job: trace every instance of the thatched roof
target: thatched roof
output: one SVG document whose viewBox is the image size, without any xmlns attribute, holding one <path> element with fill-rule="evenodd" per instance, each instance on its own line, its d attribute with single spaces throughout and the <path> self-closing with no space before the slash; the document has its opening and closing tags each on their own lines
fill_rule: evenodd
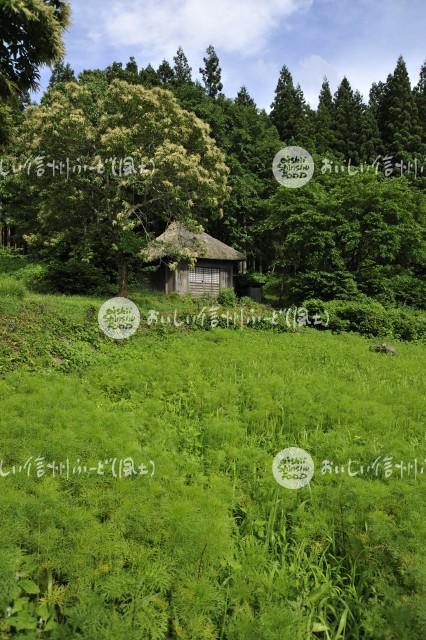
<svg viewBox="0 0 426 640">
<path fill-rule="evenodd" d="M 189 230 L 180 222 L 173 222 L 167 228 L 164 233 L 150 243 L 147 249 L 144 253 L 146 260 L 150 262 L 173 255 L 175 253 L 186 249 L 196 253 L 197 257 L 214 260 L 235 261 L 243 261 L 246 259 L 245 255 L 215 238 L 204 232 L 196 233 Z"/>
</svg>

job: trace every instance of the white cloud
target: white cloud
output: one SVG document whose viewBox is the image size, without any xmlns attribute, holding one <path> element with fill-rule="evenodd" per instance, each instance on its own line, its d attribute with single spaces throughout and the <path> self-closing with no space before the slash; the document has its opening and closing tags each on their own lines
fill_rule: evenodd
<svg viewBox="0 0 426 640">
<path fill-rule="evenodd" d="M 327 61 L 321 56 L 316 54 L 312 54 L 301 61 L 295 77 L 295 81 L 300 84 L 304 92 L 305 97 L 312 107 L 316 107 L 320 90 L 324 77 L 328 79 L 332 88 L 336 87 L 341 77 L 335 66 Z"/>
<path fill-rule="evenodd" d="M 211 43 L 224 52 L 252 55 L 258 54 L 264 47 L 271 32 L 282 28 L 282 21 L 297 12 L 309 8 L 314 0 L 240 0 L 116 0 L 106 6 L 97 6 L 98 12 L 96 29 L 91 29 L 91 37 L 99 42 L 106 39 L 111 46 L 118 48 L 125 46 L 139 47 L 143 52 L 149 52 L 151 61 L 155 62 L 164 57 L 170 57 L 176 50 L 177 46 L 182 45 L 190 56 L 197 55 Z"/>
</svg>

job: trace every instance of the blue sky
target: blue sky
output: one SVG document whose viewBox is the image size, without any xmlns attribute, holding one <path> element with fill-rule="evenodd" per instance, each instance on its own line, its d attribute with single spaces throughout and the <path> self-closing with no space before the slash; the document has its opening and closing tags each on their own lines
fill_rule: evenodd
<svg viewBox="0 0 426 640">
<path fill-rule="evenodd" d="M 185 49 L 196 78 L 206 48 L 210 43 L 214 45 L 220 58 L 225 94 L 233 97 L 244 83 L 259 105 L 268 109 L 272 99 L 280 68 L 285 64 L 289 67 L 296 82 L 300 83 L 308 101 L 315 106 L 323 76 L 327 75 L 334 91 L 343 75 L 347 75 L 352 85 L 367 97 L 372 82 L 386 79 L 387 74 L 393 70 L 398 56 L 404 55 L 413 84 L 417 83 L 420 66 L 426 58 L 425 32 L 426 20 L 426 0 L 282 0 L 72 0 L 72 23 L 65 36 L 67 60 L 77 72 L 86 68 L 105 67 L 114 60 L 125 62 L 133 55 L 141 66 L 146 66 L 150 62 L 156 67 L 164 57 L 171 61 L 179 44 Z M 46 67 L 42 73 L 42 87 L 46 85 L 50 72 Z"/>
</svg>

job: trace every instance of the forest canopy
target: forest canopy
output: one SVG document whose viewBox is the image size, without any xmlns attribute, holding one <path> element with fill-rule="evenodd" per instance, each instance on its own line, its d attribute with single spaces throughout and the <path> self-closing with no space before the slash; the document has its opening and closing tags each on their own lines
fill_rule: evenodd
<svg viewBox="0 0 426 640">
<path fill-rule="evenodd" d="M 269 113 L 258 107 L 244 85 L 234 99 L 224 96 L 220 60 L 213 46 L 208 47 L 200 71 L 202 83 L 197 80 L 181 47 L 172 61 L 163 60 L 156 70 L 151 64 L 141 68 L 133 57 L 125 64 L 116 61 L 105 69 L 87 69 L 77 76 L 63 57 L 54 65 L 49 86 L 38 105 L 3 103 L 0 114 L 0 127 L 3 131 L 3 156 L 14 158 L 42 157 L 44 161 L 79 159 L 85 165 L 115 156 L 148 167 L 144 174 L 122 176 L 122 180 L 111 180 L 91 170 L 67 179 L 57 175 L 54 180 L 46 167 L 42 178 L 34 169 L 1 176 L 3 220 L 12 227 L 16 243 L 49 262 L 51 270 L 75 269 L 77 287 L 81 260 L 87 265 L 82 289 L 90 285 L 89 271 L 93 274 L 93 284 L 115 280 L 116 264 L 124 254 L 131 278 L 138 276 L 140 247 L 163 230 L 167 222 L 184 217 L 204 225 L 208 232 L 247 254 L 249 272 L 262 272 L 270 286 L 283 301 L 298 302 L 311 297 L 324 298 L 370 296 L 390 304 L 399 303 L 420 307 L 424 304 L 426 184 L 424 165 L 426 154 L 426 62 L 421 69 L 418 83 L 413 88 L 402 56 L 385 81 L 373 84 L 367 103 L 344 77 L 333 95 L 327 78 L 322 85 L 317 109 L 310 107 L 287 66 L 282 67 Z M 286 145 L 298 145 L 309 151 L 315 161 L 315 176 L 305 187 L 292 191 L 276 183 L 271 168 L 275 154 Z M 144 192 L 143 214 L 125 217 Z"/>
</svg>

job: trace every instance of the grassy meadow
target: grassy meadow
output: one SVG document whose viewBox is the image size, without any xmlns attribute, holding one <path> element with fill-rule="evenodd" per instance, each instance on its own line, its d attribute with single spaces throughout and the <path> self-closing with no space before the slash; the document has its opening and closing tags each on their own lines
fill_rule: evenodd
<svg viewBox="0 0 426 640">
<path fill-rule="evenodd" d="M 354 334 L 303 329 L 298 331 L 210 328 L 205 330 L 143 325 L 129 341 L 113 342 L 98 331 L 97 312 L 104 298 L 33 294 L 25 287 L 35 268 L 23 262 L 8 261 L 0 280 L 0 402 L 1 458 L 0 638 L 173 640 L 418 640 L 426 636 L 425 485 L 426 473 L 425 404 L 425 346 L 421 343 L 396 343 L 397 358 L 370 351 L 371 339 Z M 296 491 L 279 486 L 272 475 L 272 461 L 279 450 L 296 445 L 311 453 L 316 469 L 311 485 Z M 199 303 L 138 293 L 131 296 L 145 314 L 150 309 L 173 310 L 177 304 L 193 313 Z M 136 471 L 125 477 L 113 477 L 109 461 L 116 459 L 115 471 L 131 457 Z M 357 469 L 389 456 L 393 473 L 385 478 L 383 466 L 356 474 Z M 413 464 L 418 459 L 418 477 L 406 465 L 402 473 L 397 464 Z M 332 462 L 331 471 L 322 473 L 324 460 Z M 103 474 L 88 470 L 104 462 Z M 65 475 L 66 459 L 72 469 Z"/>
</svg>

